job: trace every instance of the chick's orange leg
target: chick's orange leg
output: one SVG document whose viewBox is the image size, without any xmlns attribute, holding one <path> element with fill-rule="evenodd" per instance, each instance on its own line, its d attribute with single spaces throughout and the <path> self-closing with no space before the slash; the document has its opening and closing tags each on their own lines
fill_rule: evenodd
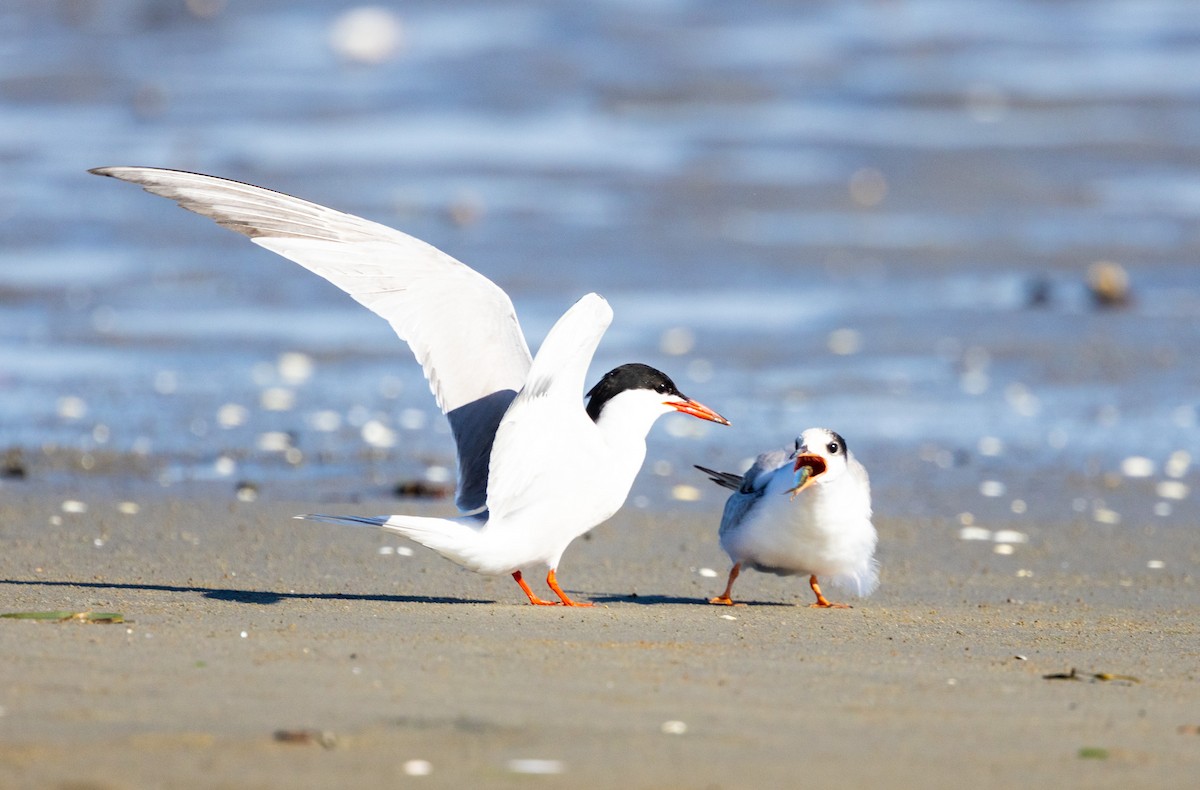
<svg viewBox="0 0 1200 790">
<path fill-rule="evenodd" d="M 528 585 L 523 579 L 521 571 L 517 570 L 512 575 L 514 579 L 529 598 L 530 604 L 544 606 L 558 605 L 558 602 L 542 600 L 536 596 Z"/>
<path fill-rule="evenodd" d="M 822 593 L 816 575 L 810 575 L 810 586 L 816 596 L 817 600 L 815 603 L 808 605 L 812 608 L 852 608 L 850 605 L 841 603 L 832 603 L 825 598 Z"/>
<path fill-rule="evenodd" d="M 588 602 L 584 603 L 576 602 L 569 598 L 559 585 L 557 581 L 555 569 L 549 569 L 546 581 L 548 585 L 560 599 L 563 606 L 580 607 L 593 607 L 595 604 Z"/>
<path fill-rule="evenodd" d="M 735 604 L 731 597 L 731 593 L 733 585 L 740 572 L 740 563 L 735 563 L 731 569 L 725 590 L 720 596 L 709 599 L 710 604 L 723 605 L 732 606 L 745 604 Z"/>
</svg>

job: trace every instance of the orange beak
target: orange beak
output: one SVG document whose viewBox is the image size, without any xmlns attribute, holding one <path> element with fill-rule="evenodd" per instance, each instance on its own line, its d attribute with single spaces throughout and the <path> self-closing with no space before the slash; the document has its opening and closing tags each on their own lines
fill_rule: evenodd
<svg viewBox="0 0 1200 790">
<path fill-rule="evenodd" d="M 719 414 L 709 408 L 698 402 L 693 400 L 687 400 L 683 402 L 664 402 L 664 404 L 673 408 L 680 412 L 705 420 L 724 425 L 730 425 L 730 422 Z"/>
</svg>

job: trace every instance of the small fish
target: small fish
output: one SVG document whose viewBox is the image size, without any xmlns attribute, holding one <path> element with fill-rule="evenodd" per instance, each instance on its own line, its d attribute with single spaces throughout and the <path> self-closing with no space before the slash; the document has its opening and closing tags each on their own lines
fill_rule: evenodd
<svg viewBox="0 0 1200 790">
<path fill-rule="evenodd" d="M 804 488 L 813 475 L 814 470 L 812 466 L 804 465 L 795 470 L 794 486 L 785 492 L 790 494 L 792 499 Z"/>
</svg>

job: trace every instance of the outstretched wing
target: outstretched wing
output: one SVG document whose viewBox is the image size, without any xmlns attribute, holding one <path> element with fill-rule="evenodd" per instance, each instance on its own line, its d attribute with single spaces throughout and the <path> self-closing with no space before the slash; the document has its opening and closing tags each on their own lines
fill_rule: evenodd
<svg viewBox="0 0 1200 790">
<path fill-rule="evenodd" d="M 250 238 L 255 243 L 297 263 L 329 281 L 388 322 L 410 346 L 422 368 L 440 408 L 450 419 L 458 450 L 459 468 L 458 506 L 466 511 L 484 506 L 488 461 L 497 424 L 527 376 L 532 359 L 509 297 L 500 288 L 479 273 L 428 244 L 392 228 L 270 190 L 230 180 L 181 171 L 139 167 L 103 167 L 89 172 L 131 182 Z"/>
<path fill-rule="evenodd" d="M 563 455 L 563 435 L 569 435 L 586 442 L 593 435 L 585 427 L 593 425 L 582 404 L 585 375 L 599 342 L 612 320 L 613 313 L 606 300 L 593 292 L 581 298 L 552 327 L 534 359 L 525 385 L 506 414 L 498 430 L 492 457 L 505 462 L 496 464 L 489 485 L 487 507 L 493 517 L 504 517 L 534 502 L 543 503 L 554 500 L 559 489 L 575 490 L 569 481 L 580 474 L 580 470 L 565 467 L 556 460 Z M 586 448 L 572 448 L 586 454 Z"/>
</svg>

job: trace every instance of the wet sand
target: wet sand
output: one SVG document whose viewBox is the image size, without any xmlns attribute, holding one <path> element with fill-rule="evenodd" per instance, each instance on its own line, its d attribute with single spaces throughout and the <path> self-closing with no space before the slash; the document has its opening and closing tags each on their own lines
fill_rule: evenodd
<svg viewBox="0 0 1200 790">
<path fill-rule="evenodd" d="M 119 513 L 116 501 L 89 501 L 86 513 L 62 513 L 61 498 L 24 484 L 6 484 L 0 511 L 3 611 L 88 610 L 121 612 L 126 624 L 40 623 L 0 619 L 4 664 L 0 725 L 0 786 L 46 788 L 427 786 L 718 787 L 858 786 L 921 787 L 1192 787 L 1200 770 L 1200 647 L 1195 632 L 1199 549 L 1190 530 L 1075 524 L 1025 524 L 1031 540 L 1006 557 L 989 545 L 957 540 L 958 523 L 879 518 L 883 587 L 850 610 L 812 611 L 803 580 L 744 573 L 734 592 L 750 605 L 729 609 L 701 603 L 722 587 L 726 566 L 713 534 L 716 514 L 623 512 L 569 549 L 559 576 L 570 593 L 599 604 L 592 610 L 529 607 L 511 580 L 470 575 L 429 552 L 376 532 L 294 521 L 312 504 L 170 499 L 142 501 L 138 514 Z M 1139 680 L 1047 680 L 1072 669 Z M 344 508 L 359 513 L 421 509 L 390 502 Z M 276 731 L 308 731 L 297 743 L 277 740 Z M 558 772 L 531 777 L 520 769 Z"/>
</svg>

